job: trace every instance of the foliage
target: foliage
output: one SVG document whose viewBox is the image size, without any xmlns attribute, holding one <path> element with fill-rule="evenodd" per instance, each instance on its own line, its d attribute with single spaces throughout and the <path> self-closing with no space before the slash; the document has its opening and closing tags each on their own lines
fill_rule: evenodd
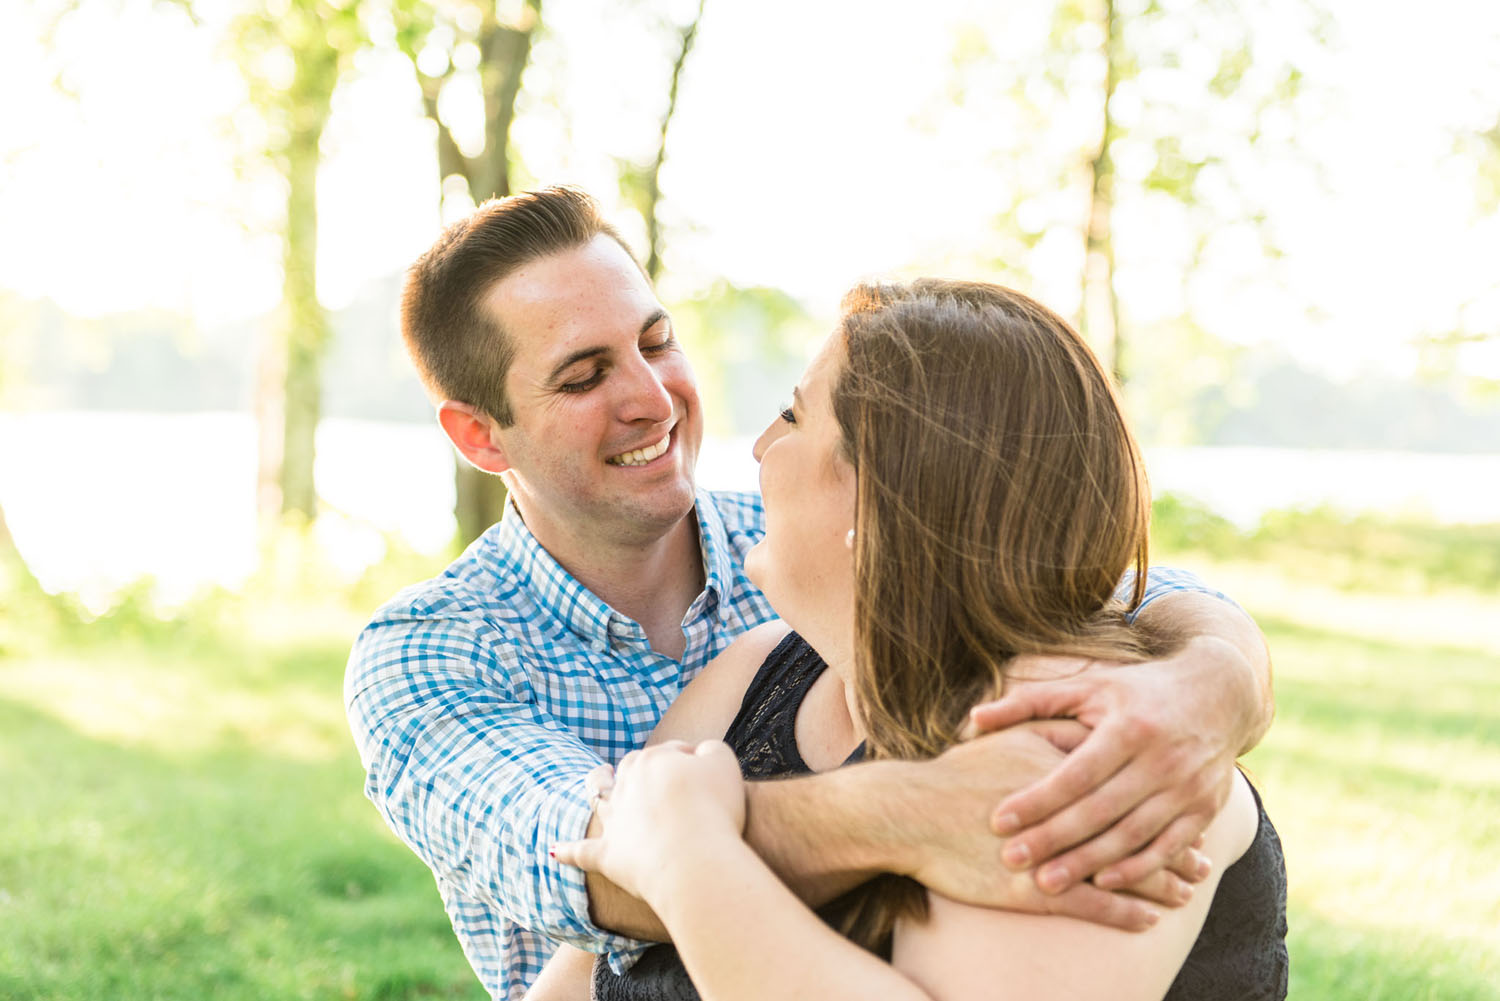
<svg viewBox="0 0 1500 1001">
<path fill-rule="evenodd" d="M 1246 532 L 1194 502 L 1168 494 L 1153 503 L 1152 546 L 1161 552 L 1202 554 L 1221 560 L 1245 560 L 1277 565 L 1288 575 L 1321 580 L 1342 588 L 1393 588 L 1424 591 L 1450 586 L 1500 594 L 1500 523 L 1484 525 L 1442 525 L 1424 521 L 1369 514 L 1350 516 L 1325 507 L 1274 511 L 1265 515 L 1253 530 Z"/>
<path fill-rule="evenodd" d="M 1192 330 L 1196 279 L 1236 256 L 1219 256 L 1239 243 L 1256 243 L 1268 274 L 1277 255 L 1275 234 L 1265 212 L 1274 192 L 1257 190 L 1253 181 L 1273 158 L 1290 167 L 1296 140 L 1294 107 L 1307 82 L 1302 67 L 1332 36 L 1328 17 L 1309 1 L 1295 0 L 1251 7 L 1226 0 L 1060 0 L 989 27 L 973 24 L 956 39 L 953 78 L 943 100 L 999 138 L 989 160 L 1003 193 L 995 220 L 995 253 L 984 266 L 1001 280 L 1018 283 L 1075 320 L 1105 361 L 1130 380 L 1161 357 L 1135 347 L 1164 330 Z M 1032 261 L 1070 262 L 1074 279 L 1070 286 L 1046 287 L 1037 283 Z M 1180 400 L 1211 382 L 1178 378 L 1154 380 Z M 934 124 L 955 118 L 951 107 L 933 111 Z M 1190 371 L 1180 374 L 1207 381 L 1213 372 Z"/>
<path fill-rule="evenodd" d="M 776 405 L 785 405 L 820 332 L 801 302 L 779 289 L 755 286 L 742 288 L 722 279 L 690 299 L 672 304 L 675 328 L 688 356 L 694 361 L 710 432 L 721 436 L 758 432 L 774 413 Z"/>
</svg>

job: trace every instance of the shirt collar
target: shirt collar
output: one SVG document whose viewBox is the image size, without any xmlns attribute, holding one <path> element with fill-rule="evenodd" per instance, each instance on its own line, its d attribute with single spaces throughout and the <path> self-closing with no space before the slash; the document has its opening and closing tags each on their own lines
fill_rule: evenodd
<svg viewBox="0 0 1500 1001">
<path fill-rule="evenodd" d="M 625 619 L 585 587 L 554 559 L 538 541 L 524 522 L 512 499 L 507 498 L 504 514 L 496 531 L 495 542 L 502 561 L 509 562 L 526 587 L 541 599 L 541 604 L 556 616 L 574 633 L 586 641 L 608 644 L 611 618 Z"/>
<path fill-rule="evenodd" d="M 512 499 L 507 498 L 503 516 L 493 537 L 502 561 L 509 562 L 531 591 L 541 596 L 544 605 L 578 636 L 591 643 L 609 645 L 612 641 L 610 625 L 614 623 L 614 639 L 641 631 L 639 625 L 614 609 L 585 587 L 552 557 L 526 526 Z M 695 499 L 705 576 L 704 596 L 721 610 L 726 607 L 725 597 L 728 583 L 733 580 L 733 568 L 727 530 L 722 517 L 708 492 L 699 490 Z"/>
<path fill-rule="evenodd" d="M 704 560 L 705 576 L 705 594 L 722 609 L 726 608 L 729 587 L 735 576 L 727 528 L 721 512 L 707 491 L 699 490 L 696 497 L 696 510 L 700 529 L 699 538 Z"/>
</svg>

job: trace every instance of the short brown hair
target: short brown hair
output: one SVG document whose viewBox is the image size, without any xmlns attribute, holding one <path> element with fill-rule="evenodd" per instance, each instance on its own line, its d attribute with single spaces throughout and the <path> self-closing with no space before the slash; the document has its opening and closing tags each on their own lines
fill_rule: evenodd
<svg viewBox="0 0 1500 1001">
<path fill-rule="evenodd" d="M 448 227 L 430 249 L 408 268 L 401 300 L 401 335 L 421 379 L 434 398 L 460 401 L 485 411 L 503 426 L 512 425 L 514 417 L 505 389 L 506 377 L 514 356 L 514 344 L 484 306 L 484 298 L 497 282 L 531 261 L 585 245 L 602 234 L 614 239 L 635 259 L 617 231 L 603 218 L 594 199 L 577 188 L 556 186 L 487 201 L 464 219 Z"/>
</svg>

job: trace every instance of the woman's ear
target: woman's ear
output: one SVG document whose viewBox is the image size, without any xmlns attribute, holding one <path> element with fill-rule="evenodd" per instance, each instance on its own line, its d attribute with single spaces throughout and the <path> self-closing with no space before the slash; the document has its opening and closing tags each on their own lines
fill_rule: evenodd
<svg viewBox="0 0 1500 1001">
<path fill-rule="evenodd" d="M 447 436 L 462 456 L 475 467 L 484 471 L 499 474 L 510 468 L 497 434 L 498 426 L 492 417 L 472 405 L 450 400 L 439 404 L 437 412 L 438 420 Z"/>
</svg>

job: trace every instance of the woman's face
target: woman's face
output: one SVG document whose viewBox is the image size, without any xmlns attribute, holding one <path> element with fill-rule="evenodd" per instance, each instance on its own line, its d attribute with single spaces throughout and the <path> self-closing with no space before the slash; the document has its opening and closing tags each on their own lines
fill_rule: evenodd
<svg viewBox="0 0 1500 1001">
<path fill-rule="evenodd" d="M 852 639 L 853 603 L 853 553 L 849 534 L 854 527 L 856 487 L 855 471 L 841 452 L 839 427 L 832 411 L 831 390 L 845 356 L 840 336 L 829 337 L 802 377 L 790 406 L 775 418 L 755 443 L 754 454 L 760 465 L 760 485 L 766 513 L 767 536 L 746 555 L 746 574 L 763 591 L 780 616 L 817 646 L 816 633 L 830 640 Z M 836 625 L 837 635 L 827 631 Z"/>
</svg>

